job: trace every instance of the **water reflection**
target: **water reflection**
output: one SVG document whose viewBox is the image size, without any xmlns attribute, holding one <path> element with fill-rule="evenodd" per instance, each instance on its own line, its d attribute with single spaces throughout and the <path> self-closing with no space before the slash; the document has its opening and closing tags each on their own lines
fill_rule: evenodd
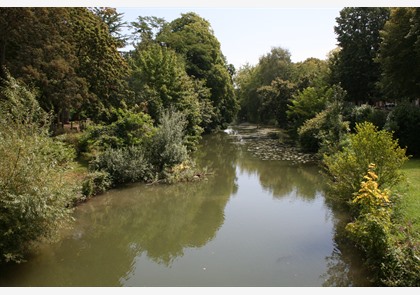
<svg viewBox="0 0 420 295">
<path fill-rule="evenodd" d="M 290 166 L 288 162 L 274 161 L 262 161 L 251 156 L 243 145 L 230 142 L 237 140 L 225 132 L 204 137 L 195 156 L 199 166 L 206 167 L 212 172 L 207 181 L 185 184 L 148 186 L 139 184 L 111 191 L 80 206 L 76 211 L 74 229 L 63 233 L 63 239 L 55 245 L 43 245 L 30 259 L 28 263 L 8 267 L 1 271 L 0 286 L 92 286 L 161 285 L 170 284 L 172 278 L 177 284 L 192 285 L 237 285 L 296 286 L 319 285 L 319 273 L 326 272 L 324 280 L 326 285 L 344 284 L 341 274 L 346 274 L 346 264 L 341 265 L 342 257 L 332 254 L 328 270 L 325 258 L 333 247 L 330 211 L 325 208 L 322 192 L 322 180 L 316 167 L 307 166 Z M 206 261 L 209 265 L 205 277 L 190 266 L 195 263 L 195 259 Z M 201 249 L 207 249 L 193 258 L 190 254 Z M 211 265 L 215 271 L 211 273 Z M 223 266 L 223 270 L 216 270 Z"/>
<path fill-rule="evenodd" d="M 313 165 L 308 165 L 292 166 L 286 161 L 263 161 L 247 156 L 249 157 L 242 157 L 238 164 L 241 170 L 250 173 L 254 173 L 258 175 L 262 187 L 273 194 L 273 197 L 277 198 L 281 198 L 288 195 L 293 192 L 297 197 L 309 200 L 314 199 L 317 193 L 321 192 L 323 188 L 322 176 L 320 174 L 317 167 Z"/>
</svg>

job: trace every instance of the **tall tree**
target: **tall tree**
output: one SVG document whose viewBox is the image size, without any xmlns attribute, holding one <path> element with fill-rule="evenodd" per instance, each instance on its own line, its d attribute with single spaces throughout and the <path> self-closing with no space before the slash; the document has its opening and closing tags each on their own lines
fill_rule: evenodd
<svg viewBox="0 0 420 295">
<path fill-rule="evenodd" d="M 383 72 L 380 85 L 389 98 L 395 100 L 399 100 L 407 98 L 413 100 L 420 97 L 420 8 L 413 8 L 396 8 L 392 9 L 390 19 L 387 21 L 381 34 L 383 40 L 380 47 L 380 52 L 378 60 L 381 66 Z"/>
<path fill-rule="evenodd" d="M 146 47 L 150 42 L 156 42 L 156 36 L 162 29 L 167 23 L 164 18 L 159 18 L 155 16 L 138 16 L 136 21 L 130 23 L 130 27 L 132 30 L 132 36 L 135 46 L 139 47 L 139 43 L 143 43 Z"/>
<path fill-rule="evenodd" d="M 240 102 L 241 109 L 239 113 L 241 120 L 257 123 L 257 122 L 279 124 L 284 127 L 286 124 L 286 114 L 287 104 L 296 89 L 295 83 L 293 83 L 294 75 L 294 66 L 291 60 L 291 56 L 289 51 L 280 47 L 273 47 L 270 52 L 260 57 L 259 62 L 256 66 L 246 66 L 240 69 L 235 77 L 235 81 L 237 85 L 236 91 Z"/>
<path fill-rule="evenodd" d="M 0 7 L 0 76 L 3 80 L 7 80 L 7 73 L 4 68 L 8 65 L 7 60 L 12 56 L 16 54 L 16 48 L 22 40 L 24 35 L 26 31 L 25 24 L 22 20 L 32 19 L 33 15 L 32 10 L 28 9 L 24 9 L 17 7 Z"/>
<path fill-rule="evenodd" d="M 261 86 L 261 82 L 259 78 L 258 71 L 259 70 L 258 66 L 252 66 L 249 64 L 245 64 L 244 66 L 240 67 L 234 78 L 235 83 L 236 87 L 235 91 L 240 105 L 240 109 L 238 113 L 238 117 L 239 121 L 258 122 L 258 115 L 256 111 L 258 108 L 257 93 L 257 89 Z"/>
<path fill-rule="evenodd" d="M 129 95 L 126 80 L 129 74 L 128 64 L 118 51 L 119 42 L 110 33 L 108 26 L 97 17 L 96 15 L 86 8 L 79 8 L 70 8 L 71 15 L 72 41 L 75 47 L 75 54 L 78 60 L 79 64 L 77 71 L 78 75 L 84 78 L 88 82 L 91 95 L 91 99 L 83 107 L 87 116 L 103 120 L 107 120 L 109 116 L 109 110 L 113 108 L 124 107 L 126 97 Z"/>
<path fill-rule="evenodd" d="M 187 72 L 189 76 L 199 79 L 204 81 L 206 87 L 210 89 L 211 95 L 211 101 L 215 111 L 210 125 L 204 126 L 207 131 L 215 129 L 219 126 L 225 126 L 235 118 L 238 108 L 238 104 L 235 96 L 232 77 L 229 73 L 229 65 L 227 65 L 221 51 L 219 42 L 215 36 L 209 22 L 195 13 L 190 12 L 183 15 L 162 28 L 156 38 L 159 43 L 174 49 L 179 54 L 184 58 Z"/>
<path fill-rule="evenodd" d="M 273 47 L 270 52 L 260 57 L 258 65 L 260 67 L 260 71 L 261 83 L 264 85 L 270 85 L 273 80 L 279 78 L 285 81 L 287 80 L 291 80 L 293 69 L 291 59 L 291 55 L 289 51 L 283 48 L 279 47 Z"/>
<path fill-rule="evenodd" d="M 39 93 L 38 97 L 40 105 L 47 111 L 54 111 L 59 121 L 63 122 L 67 120 L 71 111 L 79 112 L 85 111 L 87 116 L 97 117 L 113 106 L 119 106 L 126 93 L 124 79 L 128 72 L 128 68 L 125 61 L 118 52 L 116 40 L 112 37 L 106 24 L 91 11 L 86 8 L 2 8 L 0 12 L 1 32 L 0 43 L 4 48 L 1 55 L 2 64 L 8 68 L 12 76 L 21 79 L 25 82 L 38 88 Z"/>
<path fill-rule="evenodd" d="M 103 23 L 107 25 L 109 32 L 115 39 L 119 48 L 123 47 L 126 45 L 128 37 L 122 34 L 123 27 L 127 25 L 127 23 L 123 21 L 124 14 L 117 12 L 116 8 L 106 7 L 94 7 L 91 11 L 100 18 Z"/>
<path fill-rule="evenodd" d="M 287 106 L 292 96 L 295 91 L 295 85 L 289 81 L 285 81 L 280 78 L 277 78 L 272 81 L 270 85 L 266 85 L 261 87 L 257 89 L 257 96 L 259 100 L 259 106 L 257 111 L 259 115 L 259 122 L 266 123 L 274 124 L 278 124 L 280 127 L 285 128 L 287 124 Z"/>
<path fill-rule="evenodd" d="M 300 91 L 302 91 L 308 87 L 322 87 L 328 85 L 328 79 L 330 72 L 327 61 L 314 58 L 309 58 L 304 61 L 294 64 L 294 72 L 292 80 L 297 86 Z"/>
<path fill-rule="evenodd" d="M 379 64 L 375 62 L 381 40 L 379 33 L 382 29 L 389 16 L 389 9 L 382 7 L 348 7 L 340 10 L 340 16 L 336 18 L 337 25 L 334 28 L 337 37 L 338 45 L 342 48 L 338 53 L 337 67 L 335 70 L 339 81 L 334 81 L 335 83 L 340 82 L 342 86 L 348 93 L 348 97 L 351 101 L 358 102 L 379 99 L 379 93 L 376 85 L 379 80 L 380 74 L 380 69 Z"/>
<path fill-rule="evenodd" d="M 152 43 L 145 47 L 139 45 L 130 60 L 130 64 L 132 68 L 132 74 L 130 80 L 130 86 L 135 93 L 135 102 L 139 105 L 144 105 L 147 113 L 157 122 L 162 116 L 165 111 L 173 108 L 184 113 L 188 122 L 187 129 L 188 139 L 192 143 L 196 141 L 201 134 L 202 130 L 199 126 L 201 122 L 201 118 L 199 98 L 194 81 L 187 75 L 183 61 L 172 49 L 161 46 L 157 44 Z"/>
<path fill-rule="evenodd" d="M 69 8 L 2 8 L 0 20 L 6 22 L 0 38 L 5 46 L 2 56 L 2 64 L 6 66 L 13 76 L 21 79 L 27 83 L 36 87 L 40 92 L 38 98 L 41 106 L 47 111 L 54 111 L 58 118 L 62 121 L 70 109 L 80 107 L 81 103 L 89 97 L 87 81 L 77 75 L 78 60 L 74 53 L 74 47 L 71 41 L 72 30 L 69 26 L 70 20 Z M 15 27 L 10 27 L 10 23 Z"/>
</svg>

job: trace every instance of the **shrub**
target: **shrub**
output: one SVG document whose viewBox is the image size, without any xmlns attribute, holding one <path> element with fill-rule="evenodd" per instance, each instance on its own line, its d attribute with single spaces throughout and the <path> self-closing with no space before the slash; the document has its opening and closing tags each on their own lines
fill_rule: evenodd
<svg viewBox="0 0 420 295">
<path fill-rule="evenodd" d="M 394 136 L 399 140 L 401 146 L 406 147 L 408 153 L 416 156 L 420 155 L 420 139 L 419 135 L 420 125 L 420 107 L 414 105 L 406 102 L 407 103 L 402 103 L 395 107 L 389 115 L 387 120 L 386 127 L 389 130 L 394 132 Z"/>
<path fill-rule="evenodd" d="M 353 222 L 347 224 L 346 229 L 348 236 L 358 248 L 362 250 L 367 263 L 373 275 L 373 279 L 377 285 L 408 287 L 409 286 L 419 286 L 420 280 L 418 275 L 420 270 L 419 245 L 412 233 L 407 230 L 403 227 L 395 224 L 393 220 L 395 199 L 387 189 L 379 190 L 378 177 L 375 172 L 375 165 L 371 164 L 366 175 L 360 185 L 360 189 L 351 202 L 352 206 L 356 207 L 357 216 Z M 401 230 L 404 231 L 401 235 Z"/>
<path fill-rule="evenodd" d="M 314 117 L 304 122 L 304 123 L 298 130 L 298 141 L 300 146 L 304 151 L 309 152 L 316 152 L 320 149 L 322 140 L 320 132 L 325 128 L 326 122 L 326 110 L 318 114 Z"/>
<path fill-rule="evenodd" d="M 313 118 L 306 121 L 298 130 L 298 141 L 303 150 L 311 152 L 318 152 L 321 154 L 326 153 L 330 154 L 337 150 L 342 139 L 348 131 L 348 122 L 344 122 L 342 113 L 343 109 L 343 100 L 345 96 L 344 90 L 338 86 L 334 86 L 329 95 L 331 100 L 327 105 L 326 109 L 319 113 Z"/>
<path fill-rule="evenodd" d="M 91 164 L 90 170 L 95 171 L 106 171 L 109 175 L 113 186 L 120 184 L 149 180 L 152 176 L 152 168 L 145 154 L 143 146 L 132 146 L 116 149 L 110 148 L 99 154 L 95 160 Z"/>
<path fill-rule="evenodd" d="M 392 226 L 391 217 L 392 210 L 390 192 L 386 189 L 382 191 L 378 187 L 378 176 L 374 173 L 375 165 L 371 164 L 368 168 L 368 172 L 363 178 L 365 180 L 361 182 L 360 189 L 350 204 L 357 206 L 357 216 L 355 221 L 347 224 L 346 229 L 352 239 L 366 254 L 374 263 L 381 261 L 386 254 L 390 245 L 390 234 Z"/>
<path fill-rule="evenodd" d="M 379 109 L 377 109 L 372 106 L 367 104 L 362 105 L 353 107 L 350 116 L 350 127 L 352 131 L 357 123 L 361 123 L 366 121 L 372 123 L 380 129 L 384 128 L 387 118 L 387 111 Z"/>
<path fill-rule="evenodd" d="M 59 227 L 70 220 L 70 210 L 66 208 L 69 203 L 74 192 L 73 188 L 66 185 L 61 176 L 61 172 L 66 168 L 66 163 L 72 160 L 75 152 L 49 137 L 49 116 L 40 109 L 34 94 L 10 77 L 1 90 L 0 107 L 0 249 L 0 262 L 12 261 L 17 262 L 23 261 L 26 253 L 34 243 L 41 240 L 54 238 Z"/>
<path fill-rule="evenodd" d="M 293 98 L 288 105 L 287 116 L 289 128 L 289 135 L 296 139 L 297 133 L 298 128 L 302 126 L 305 121 L 314 117 L 318 113 L 325 109 L 327 101 L 328 101 L 332 93 L 332 88 L 327 89 L 326 87 L 317 88 L 313 87 L 308 87 L 294 95 Z"/>
<path fill-rule="evenodd" d="M 77 156 L 80 156 L 81 152 L 82 152 L 81 147 L 81 138 L 83 135 L 83 133 L 65 133 L 54 137 L 56 138 L 55 139 L 65 144 L 75 150 Z"/>
<path fill-rule="evenodd" d="M 117 149 L 134 145 L 146 145 L 154 134 L 156 129 L 153 126 L 153 121 L 149 115 L 144 113 L 125 110 L 120 109 L 118 113 L 118 119 L 109 125 L 99 125 L 89 126 L 80 140 L 80 148 L 83 152 L 92 154 L 93 158 L 98 153 L 109 148 Z"/>
<path fill-rule="evenodd" d="M 375 163 L 377 167 L 378 183 L 380 187 L 391 188 L 402 179 L 402 174 L 399 169 L 408 158 L 405 154 L 405 149 L 400 148 L 397 140 L 394 140 L 391 133 L 384 130 L 378 131 L 376 126 L 369 122 L 364 122 L 355 126 L 356 133 L 347 135 L 347 145 L 337 152 L 330 155 L 325 155 L 323 161 L 326 169 L 331 178 L 329 186 L 333 194 L 338 198 L 345 201 L 351 198 L 352 194 L 357 191 L 366 170 L 370 163 Z"/>
<path fill-rule="evenodd" d="M 160 124 L 158 129 L 152 140 L 150 148 L 150 160 L 153 165 L 156 166 L 159 171 L 163 170 L 165 166 L 171 167 L 172 166 L 183 162 L 188 159 L 188 155 L 186 146 L 184 143 L 185 129 L 187 122 L 183 114 L 179 112 L 171 110 L 163 111 L 160 121 Z"/>
<path fill-rule="evenodd" d="M 86 198 L 88 198 L 104 192 L 109 188 L 110 188 L 112 184 L 109 173 L 104 171 L 93 171 L 95 172 L 90 172 L 85 178 L 82 184 L 82 195 Z"/>
</svg>

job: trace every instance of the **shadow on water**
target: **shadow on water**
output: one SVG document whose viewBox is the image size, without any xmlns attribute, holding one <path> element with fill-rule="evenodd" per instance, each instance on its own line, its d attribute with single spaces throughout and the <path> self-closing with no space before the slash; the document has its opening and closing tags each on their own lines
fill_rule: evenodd
<svg viewBox="0 0 420 295">
<path fill-rule="evenodd" d="M 195 155 L 199 166 L 208 168 L 213 174 L 205 181 L 194 183 L 150 186 L 142 184 L 136 184 L 110 191 L 79 206 L 74 213 L 75 223 L 73 229 L 62 232 L 63 238 L 56 244 L 41 245 L 25 264 L 3 266 L 0 270 L 0 286 L 122 286 L 136 270 L 136 260 L 142 257 L 166 269 L 171 269 L 189 250 L 202 248 L 214 240 L 224 224 L 226 207 L 230 200 L 238 191 L 238 173 L 257 176 L 262 188 L 276 200 L 280 200 L 291 194 L 306 202 L 313 200 L 323 192 L 323 182 L 316 166 L 306 165 L 291 166 L 286 161 L 263 161 L 249 156 L 245 146 L 237 143 L 237 137 L 222 132 L 204 137 Z M 324 286 L 340 286 L 363 285 L 365 283 L 353 283 L 357 277 L 351 266 L 355 264 L 335 248 L 330 257 L 326 257 L 328 268 L 324 276 Z M 285 263 L 284 258 L 280 257 L 276 263 Z"/>
</svg>

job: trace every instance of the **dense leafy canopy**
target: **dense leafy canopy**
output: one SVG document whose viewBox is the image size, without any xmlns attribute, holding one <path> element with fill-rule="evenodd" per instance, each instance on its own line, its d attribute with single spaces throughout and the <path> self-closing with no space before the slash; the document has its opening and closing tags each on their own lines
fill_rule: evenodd
<svg viewBox="0 0 420 295">
<path fill-rule="evenodd" d="M 146 112 L 157 122 L 165 110 L 173 108 L 184 113 L 188 121 L 187 131 L 188 135 L 192 141 L 197 141 L 203 130 L 200 128 L 201 118 L 199 98 L 195 90 L 194 80 L 187 75 L 183 61 L 172 49 L 161 46 L 157 44 L 152 43 L 145 47 L 138 47 L 130 59 L 130 63 L 132 70 L 132 74 L 130 80 L 130 88 L 135 92 L 134 103 L 138 105 L 144 105 Z"/>
<path fill-rule="evenodd" d="M 419 81 L 420 77 L 420 8 L 396 8 L 391 10 L 391 15 L 389 20 L 387 21 L 381 34 L 383 40 L 380 47 L 379 61 L 383 72 L 381 82 L 382 88 L 389 98 L 400 100 L 407 98 L 413 100 L 420 97 L 420 85 Z"/>
<path fill-rule="evenodd" d="M 158 34 L 156 38 L 158 42 L 168 47 L 173 49 L 182 56 L 185 61 L 186 72 L 190 76 L 203 81 L 205 86 L 210 90 L 210 101 L 214 108 L 210 124 L 203 126 L 207 131 L 216 129 L 220 126 L 225 126 L 234 119 L 238 110 L 238 105 L 234 91 L 232 77 L 229 71 L 231 68 L 226 62 L 220 48 L 220 43 L 214 35 L 209 22 L 193 12 L 184 14 L 179 18 L 164 26 Z"/>
<path fill-rule="evenodd" d="M 108 111 L 111 106 L 120 106 L 125 93 L 124 77 L 128 74 L 128 69 L 124 60 L 117 50 L 119 45 L 116 39 L 111 36 L 107 25 L 97 16 L 86 8 L 1 8 L 0 12 L 3 31 L 0 37 L 0 42 L 3 47 L 1 61 L 1 65 L 7 67 L 13 76 L 37 87 L 40 93 L 38 99 L 42 107 L 47 111 L 54 111 L 59 121 L 68 121 L 71 112 L 81 116 L 97 118 Z M 15 27 L 11 28 L 10 23 L 15 23 Z"/>
<path fill-rule="evenodd" d="M 355 102 L 370 101 L 379 99 L 379 95 L 376 85 L 379 80 L 380 74 L 380 70 L 379 66 L 375 61 L 380 45 L 380 31 L 383 27 L 389 16 L 389 8 L 363 7 L 348 7 L 340 11 L 340 16 L 336 18 L 337 24 L 334 28 L 337 38 L 338 44 L 341 49 L 338 53 L 338 59 L 334 70 L 338 79 L 335 83 L 341 82 L 342 87 L 348 92 L 348 99 Z"/>
</svg>

